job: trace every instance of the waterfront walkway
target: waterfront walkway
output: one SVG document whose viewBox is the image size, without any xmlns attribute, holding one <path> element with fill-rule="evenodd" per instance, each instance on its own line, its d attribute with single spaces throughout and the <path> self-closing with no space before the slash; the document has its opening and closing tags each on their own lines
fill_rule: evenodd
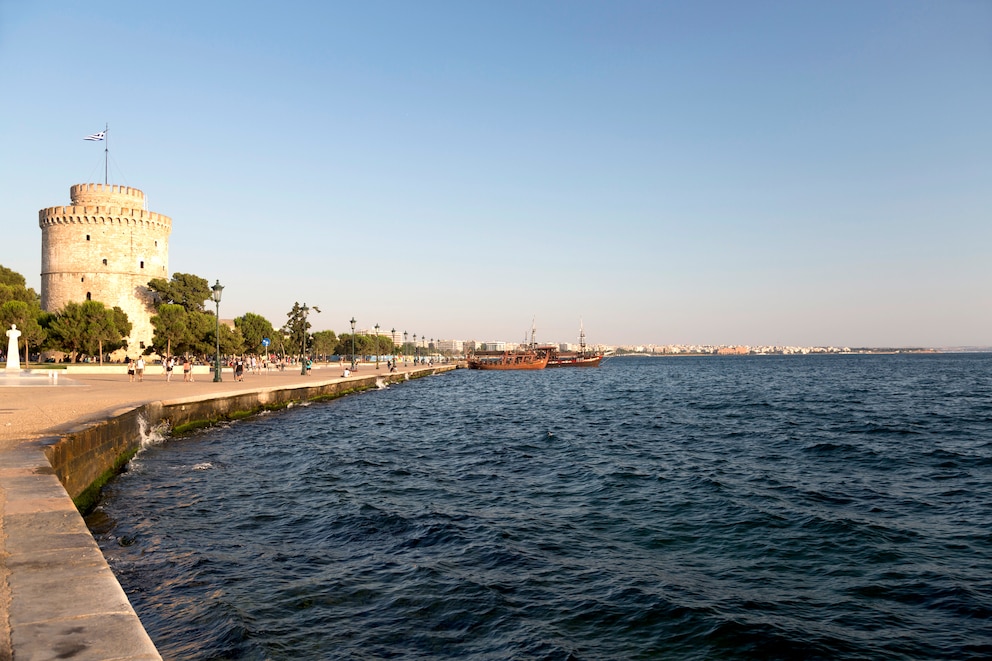
<svg viewBox="0 0 992 661">
<path fill-rule="evenodd" d="M 0 381 L 0 661 L 27 659 L 160 659 L 134 615 L 124 593 L 104 561 L 68 495 L 55 478 L 41 451 L 42 441 L 109 419 L 147 403 L 187 399 L 220 399 L 240 393 L 348 381 L 367 381 L 371 376 L 389 376 L 385 365 L 363 364 L 357 372 L 344 379 L 341 364 L 314 365 L 311 375 L 301 375 L 299 367 L 245 374 L 243 381 L 235 381 L 232 370 L 224 368 L 221 382 L 213 382 L 213 373 L 198 367 L 193 382 L 185 382 L 179 369 L 167 383 L 160 367 L 149 368 L 141 382 L 130 382 L 123 366 L 98 373 L 61 374 L 57 380 L 38 376 L 14 385 L 15 380 Z M 450 368 L 454 366 L 399 365 L 399 373 Z M 37 530 L 40 516 L 48 530 Z"/>
</svg>

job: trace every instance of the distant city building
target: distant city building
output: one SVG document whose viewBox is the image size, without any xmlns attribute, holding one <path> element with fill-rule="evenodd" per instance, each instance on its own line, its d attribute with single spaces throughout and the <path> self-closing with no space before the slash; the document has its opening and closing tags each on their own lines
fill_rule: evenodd
<svg viewBox="0 0 992 661">
<path fill-rule="evenodd" d="M 57 314 L 68 302 L 100 301 L 110 309 L 118 305 L 128 316 L 133 328 L 127 342 L 129 351 L 135 354 L 151 344 L 153 332 L 150 319 L 154 313 L 152 295 L 146 284 L 153 278 L 168 279 L 168 239 L 171 232 L 171 218 L 145 209 L 145 194 L 140 190 L 124 186 L 104 184 L 77 184 L 70 188 L 71 205 L 46 208 L 39 211 L 39 223 L 42 235 L 41 303 L 44 310 Z"/>
<path fill-rule="evenodd" d="M 457 354 L 463 353 L 464 349 L 464 342 L 461 340 L 438 340 L 438 345 L 439 349 L 442 353 Z"/>
</svg>

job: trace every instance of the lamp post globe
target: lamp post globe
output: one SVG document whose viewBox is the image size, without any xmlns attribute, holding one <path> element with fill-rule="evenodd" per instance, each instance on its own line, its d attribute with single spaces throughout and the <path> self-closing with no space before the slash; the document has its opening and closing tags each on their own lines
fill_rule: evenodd
<svg viewBox="0 0 992 661">
<path fill-rule="evenodd" d="M 356 321 L 354 317 L 350 320 L 351 330 L 352 353 L 351 358 L 351 368 L 354 372 L 356 368 L 355 351 L 355 335 Z"/>
<path fill-rule="evenodd" d="M 212 287 L 212 297 L 216 306 L 216 345 L 214 382 L 222 382 L 221 373 L 220 359 L 219 338 L 219 305 L 224 287 L 220 284 L 218 279 Z"/>
</svg>

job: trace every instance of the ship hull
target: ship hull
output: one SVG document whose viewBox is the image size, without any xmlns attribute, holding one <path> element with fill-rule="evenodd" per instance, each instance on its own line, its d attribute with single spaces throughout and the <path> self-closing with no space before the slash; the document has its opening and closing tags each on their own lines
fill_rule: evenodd
<svg viewBox="0 0 992 661">
<path fill-rule="evenodd" d="M 548 368 L 567 367 L 598 367 L 603 359 L 603 355 L 599 354 L 592 356 L 559 356 L 550 360 L 547 365 Z"/>
<path fill-rule="evenodd" d="M 542 370 L 548 365 L 550 355 L 545 352 L 491 352 L 487 353 L 477 353 L 467 360 L 469 369 L 506 371 L 515 370 Z"/>
</svg>

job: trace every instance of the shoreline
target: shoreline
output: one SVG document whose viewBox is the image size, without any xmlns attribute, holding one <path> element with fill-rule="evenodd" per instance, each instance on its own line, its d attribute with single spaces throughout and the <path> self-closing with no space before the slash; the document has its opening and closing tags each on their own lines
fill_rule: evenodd
<svg viewBox="0 0 992 661">
<path fill-rule="evenodd" d="M 457 365 L 402 365 L 393 373 L 366 363 L 348 377 L 340 376 L 341 364 L 315 365 L 310 376 L 291 370 L 246 375 L 243 381 L 235 381 L 229 370 L 222 371 L 222 382 L 212 382 L 213 371 L 203 366 L 194 371 L 192 383 L 183 382 L 181 375 L 167 382 L 161 371 L 147 370 L 142 381 L 130 382 L 122 365 L 61 373 L 58 382 L 15 386 L 0 381 L 0 559 L 0 661 L 16 658 L 131 659 L 161 659 L 82 519 L 73 498 L 88 490 L 98 496 L 97 479 L 108 479 L 132 456 L 138 424 L 200 425 L 247 416 L 265 408 L 280 408 L 290 402 L 329 399 L 376 387 L 379 381 L 398 382 L 453 370 Z"/>
</svg>

